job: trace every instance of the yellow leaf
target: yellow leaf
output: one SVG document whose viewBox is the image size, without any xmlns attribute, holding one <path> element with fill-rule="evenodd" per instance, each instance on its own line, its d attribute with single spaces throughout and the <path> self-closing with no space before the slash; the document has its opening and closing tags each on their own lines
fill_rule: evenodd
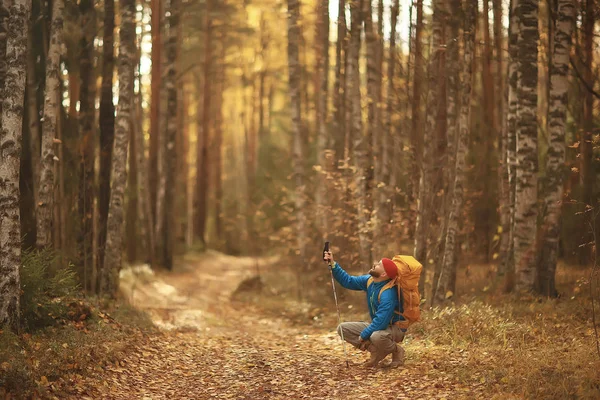
<svg viewBox="0 0 600 400">
<path fill-rule="evenodd" d="M 447 291 L 445 297 L 447 299 L 451 298 L 453 296 L 453 292 L 451 291 Z"/>
<path fill-rule="evenodd" d="M 495 260 L 499 257 L 499 253 L 494 253 L 493 256 L 493 260 Z"/>
<path fill-rule="evenodd" d="M 40 379 L 39 384 L 43 386 L 48 386 L 49 384 L 49 382 L 46 376 L 42 376 Z"/>
</svg>

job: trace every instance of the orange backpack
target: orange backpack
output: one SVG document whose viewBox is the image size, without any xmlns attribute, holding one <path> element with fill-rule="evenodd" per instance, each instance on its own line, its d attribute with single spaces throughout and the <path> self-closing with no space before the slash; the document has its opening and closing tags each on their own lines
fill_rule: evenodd
<svg viewBox="0 0 600 400">
<path fill-rule="evenodd" d="M 422 264 L 417 261 L 414 257 L 405 255 L 395 255 L 392 260 L 396 265 L 398 269 L 397 277 L 383 286 L 378 295 L 378 299 L 380 302 L 381 292 L 397 286 L 399 299 L 402 295 L 403 313 L 396 312 L 404 317 L 407 323 L 403 324 L 402 328 L 406 328 L 415 322 L 420 321 L 420 294 L 418 288 L 419 279 L 422 269 Z M 367 283 L 367 287 L 374 282 L 371 276 Z"/>
</svg>

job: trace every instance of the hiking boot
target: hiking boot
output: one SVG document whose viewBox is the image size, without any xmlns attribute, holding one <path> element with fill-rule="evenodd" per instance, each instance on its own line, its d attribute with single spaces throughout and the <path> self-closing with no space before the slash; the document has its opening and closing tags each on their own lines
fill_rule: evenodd
<svg viewBox="0 0 600 400">
<path fill-rule="evenodd" d="M 373 368 L 377 367 L 380 362 L 381 361 L 386 357 L 384 356 L 382 357 L 376 354 L 376 352 L 372 352 L 369 360 L 364 363 L 364 365 L 368 368 Z"/>
<path fill-rule="evenodd" d="M 389 368 L 396 368 L 403 365 L 404 363 L 405 354 L 405 350 L 401 346 L 397 345 L 396 350 L 392 352 L 392 361 L 384 367 Z"/>
</svg>

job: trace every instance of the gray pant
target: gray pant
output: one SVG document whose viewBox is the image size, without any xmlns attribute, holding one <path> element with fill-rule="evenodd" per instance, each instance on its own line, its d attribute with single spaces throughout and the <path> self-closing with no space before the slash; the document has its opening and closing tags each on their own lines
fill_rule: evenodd
<svg viewBox="0 0 600 400">
<path fill-rule="evenodd" d="M 384 330 L 374 331 L 370 338 L 371 343 L 367 350 L 376 355 L 382 359 L 396 349 L 396 343 L 400 343 L 404 338 L 405 334 L 398 326 L 394 325 Z M 360 342 L 360 333 L 370 324 L 365 322 L 344 322 L 338 326 L 337 330 L 339 335 L 346 341 L 358 349 Z"/>
</svg>

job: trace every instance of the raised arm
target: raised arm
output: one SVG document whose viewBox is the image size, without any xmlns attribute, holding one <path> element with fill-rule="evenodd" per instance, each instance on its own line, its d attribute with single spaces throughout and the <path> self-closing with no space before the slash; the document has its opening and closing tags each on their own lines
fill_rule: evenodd
<svg viewBox="0 0 600 400">
<path fill-rule="evenodd" d="M 352 290 L 360 290 L 367 291 L 367 283 L 369 275 L 356 276 L 352 276 L 342 269 L 342 268 L 336 261 L 332 269 L 333 275 L 338 282 L 345 288 Z"/>
</svg>

